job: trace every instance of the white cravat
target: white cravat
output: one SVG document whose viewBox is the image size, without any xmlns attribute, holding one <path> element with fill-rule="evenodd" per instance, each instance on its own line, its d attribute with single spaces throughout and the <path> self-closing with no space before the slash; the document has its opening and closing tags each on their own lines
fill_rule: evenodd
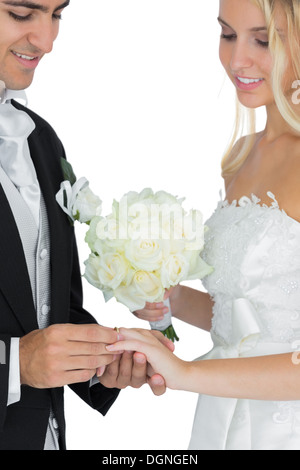
<svg viewBox="0 0 300 470">
<path fill-rule="evenodd" d="M 0 87 L 0 150 L 0 164 L 7 175 L 19 191 L 31 211 L 37 226 L 39 229 L 40 209 L 40 190 L 35 169 L 30 154 L 28 144 L 28 136 L 32 133 L 35 128 L 35 124 L 29 116 L 24 112 L 19 110 L 6 101 L 14 97 L 21 98 L 21 92 L 8 90 L 1 91 Z"/>
<path fill-rule="evenodd" d="M 4 104 L 6 102 L 10 101 L 11 99 L 20 100 L 24 101 L 24 105 L 27 106 L 28 103 L 26 94 L 24 90 L 11 90 L 7 88 L 6 88 L 5 84 L 1 79 L 0 81 L 0 104 Z"/>
</svg>

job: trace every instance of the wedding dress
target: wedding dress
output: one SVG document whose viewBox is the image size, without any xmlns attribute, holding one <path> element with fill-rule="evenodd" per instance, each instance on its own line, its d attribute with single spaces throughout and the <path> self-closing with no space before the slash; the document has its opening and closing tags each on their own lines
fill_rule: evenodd
<svg viewBox="0 0 300 470">
<path fill-rule="evenodd" d="M 262 205 L 257 197 L 244 197 L 230 204 L 221 200 L 213 215 L 206 223 L 209 229 L 206 235 L 206 243 L 203 257 L 207 263 L 214 267 L 214 272 L 203 281 L 205 287 L 214 300 L 213 321 L 211 332 L 214 346 L 211 352 L 198 360 L 261 356 L 293 352 L 300 375 L 300 301 L 300 223 L 288 216 L 279 206 L 273 194 L 269 192 L 270 205 Z M 190 445 L 190 450 L 300 450 L 300 401 L 283 402 L 230 399 L 199 395 Z"/>
</svg>

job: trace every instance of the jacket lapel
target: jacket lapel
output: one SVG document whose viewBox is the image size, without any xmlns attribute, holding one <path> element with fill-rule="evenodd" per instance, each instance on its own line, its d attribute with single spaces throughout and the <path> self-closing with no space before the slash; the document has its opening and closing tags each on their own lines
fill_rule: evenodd
<svg viewBox="0 0 300 470">
<path fill-rule="evenodd" d="M 51 242 L 51 323 L 65 323 L 68 319 L 69 307 L 73 231 L 65 215 L 56 202 L 55 196 L 58 191 L 63 180 L 63 176 L 59 161 L 58 149 L 43 121 L 41 122 L 28 112 L 36 124 L 36 128 L 28 139 L 32 159 L 35 166 L 39 182 L 45 201 L 49 221 Z M 25 334 L 38 328 L 37 317 L 32 296 L 31 286 L 21 239 L 8 201 L 1 185 L 0 186 L 0 216 L 3 223 L 0 232 L 0 290 L 6 299 L 22 327 Z M 27 110 L 14 101 L 14 106 L 23 111 L 27 112 Z"/>
<path fill-rule="evenodd" d="M 29 276 L 25 257 L 22 244 L 16 224 L 8 201 L 1 185 L 0 188 L 0 216 L 3 223 L 0 232 L 0 290 L 6 299 L 22 327 L 25 333 L 38 328 Z"/>
</svg>

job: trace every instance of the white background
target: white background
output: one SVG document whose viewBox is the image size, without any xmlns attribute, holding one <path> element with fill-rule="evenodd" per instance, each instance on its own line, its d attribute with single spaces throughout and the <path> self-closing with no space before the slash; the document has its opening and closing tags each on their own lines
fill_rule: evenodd
<svg viewBox="0 0 300 470">
<path fill-rule="evenodd" d="M 60 35 L 51 54 L 45 58 L 37 71 L 34 83 L 28 91 L 29 107 L 45 118 L 54 128 L 63 142 L 68 156 L 78 177 L 88 177 L 92 190 L 103 199 L 103 212 L 108 214 L 113 198 L 119 199 L 126 192 L 151 187 L 155 190 L 163 189 L 186 199 L 186 208 L 199 208 L 207 219 L 217 204 L 222 183 L 220 175 L 220 160 L 231 135 L 235 109 L 234 93 L 218 60 L 219 27 L 217 23 L 218 1 L 182 0 L 72 0 L 63 17 Z M 186 392 L 169 391 L 162 397 L 154 397 L 146 385 L 139 390 L 125 389 L 105 418 L 85 405 L 70 389 L 65 388 L 68 449 L 128 449 L 167 450 L 186 449 L 189 442 L 197 396 Z M 85 306 L 101 324 L 108 326 L 135 326 L 148 328 L 148 324 L 137 319 L 113 299 L 105 305 L 102 295 L 83 280 Z M 210 335 L 174 319 L 174 324 L 181 341 L 176 344 L 176 354 L 183 359 L 192 360 L 208 351 L 211 346 Z M 82 270 L 88 251 L 83 241 L 86 227 L 77 225 L 77 232 Z M 193 287 L 202 289 L 201 282 L 193 282 Z"/>
</svg>

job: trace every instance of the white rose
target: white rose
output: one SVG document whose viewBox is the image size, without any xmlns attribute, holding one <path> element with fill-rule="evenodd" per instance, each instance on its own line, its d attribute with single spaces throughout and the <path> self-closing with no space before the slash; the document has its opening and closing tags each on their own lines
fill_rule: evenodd
<svg viewBox="0 0 300 470">
<path fill-rule="evenodd" d="M 123 256 L 118 253 L 107 253 L 99 257 L 100 259 L 98 269 L 98 276 L 101 284 L 107 288 L 114 290 L 121 284 L 126 277 L 128 272 L 128 264 Z"/>
<path fill-rule="evenodd" d="M 101 215 L 102 203 L 100 199 L 90 190 L 88 181 L 84 178 L 81 178 L 72 185 L 69 181 L 63 181 L 59 191 L 56 196 L 57 202 L 72 221 L 79 220 L 79 222 L 84 223 L 90 222 L 93 217 Z"/>
<path fill-rule="evenodd" d="M 178 204 L 173 204 L 169 206 L 169 219 L 165 217 L 166 218 L 161 221 L 165 223 L 164 224 L 163 228 L 165 232 L 166 237 L 169 230 L 169 240 L 182 240 L 184 235 L 184 221 L 185 213 L 181 206 L 177 203 Z"/>
<path fill-rule="evenodd" d="M 125 287 L 121 286 L 114 291 L 114 294 L 117 300 L 128 307 L 130 311 L 133 311 L 144 308 L 146 302 L 158 302 L 163 300 L 164 294 L 164 289 L 159 278 L 154 273 L 150 273 L 143 271 L 138 271 L 134 273 L 131 284 Z"/>
<path fill-rule="evenodd" d="M 118 220 L 120 227 L 121 236 L 133 239 L 142 238 L 152 238 L 151 227 L 152 214 L 151 211 L 155 204 L 153 190 L 146 188 L 140 193 L 134 192 L 130 192 L 124 195 L 120 201 L 121 202 L 114 201 L 113 206 L 113 213 Z"/>
<path fill-rule="evenodd" d="M 101 256 L 105 254 L 114 252 L 115 253 L 123 254 L 125 249 L 122 241 L 115 240 L 111 240 L 107 239 L 108 240 L 102 240 L 98 239 L 95 241 L 94 248 L 94 252 Z"/>
<path fill-rule="evenodd" d="M 98 239 L 97 234 L 97 226 L 101 219 L 101 217 L 94 217 L 91 221 L 89 225 L 89 229 L 86 234 L 85 239 L 85 241 L 88 245 L 91 251 L 98 251 L 96 250 L 95 249 L 95 243 L 97 240 Z"/>
<path fill-rule="evenodd" d="M 86 186 L 78 192 L 77 196 L 73 205 L 72 212 L 74 219 L 82 223 L 86 223 L 91 221 L 93 217 L 100 216 L 102 209 L 102 203 L 99 197 L 94 194 L 88 186 Z"/>
<path fill-rule="evenodd" d="M 119 236 L 120 231 L 118 222 L 112 215 L 104 218 L 98 218 L 98 221 L 94 223 L 94 218 L 91 223 L 92 227 L 91 230 L 91 234 L 88 238 L 88 240 L 91 239 L 93 243 L 93 250 L 100 255 L 109 252 L 115 251 L 121 253 L 124 251 L 124 244 L 126 240 Z"/>
<path fill-rule="evenodd" d="M 131 240 L 127 242 L 125 249 L 125 254 L 129 262 L 137 269 L 139 269 L 152 272 L 160 268 L 162 261 L 163 257 L 163 253 L 162 244 L 159 240 L 143 240 L 140 239 L 136 240 Z"/>
<path fill-rule="evenodd" d="M 86 268 L 85 271 L 84 276 L 89 283 L 93 286 L 102 291 L 106 301 L 110 300 L 113 296 L 113 290 L 109 288 L 104 286 L 100 281 L 99 276 L 99 270 L 101 266 L 101 261 L 100 257 L 93 254 L 91 254 L 88 259 L 84 262 Z"/>
<path fill-rule="evenodd" d="M 171 254 L 167 260 L 163 264 L 161 270 L 161 278 L 162 284 L 165 289 L 178 285 L 182 280 L 186 280 L 189 270 L 189 264 L 187 258 L 181 254 Z"/>
<path fill-rule="evenodd" d="M 145 189 L 140 193 L 132 191 L 124 195 L 119 202 L 114 200 L 112 207 L 112 212 L 115 217 L 119 219 L 123 219 L 127 220 L 128 216 L 131 217 L 136 217 L 136 212 L 140 203 L 145 207 L 150 205 L 153 201 L 153 191 L 150 189 Z"/>
<path fill-rule="evenodd" d="M 117 240 L 107 238 L 99 237 L 99 226 L 103 227 L 106 223 L 104 218 L 98 217 L 94 217 L 91 221 L 88 232 L 86 233 L 85 240 L 89 247 L 92 252 L 99 255 L 103 255 L 106 253 L 114 251 L 120 253 L 124 252 L 124 241 L 115 239 Z"/>
<path fill-rule="evenodd" d="M 88 259 L 84 262 L 86 268 L 85 271 L 84 276 L 90 284 L 99 289 L 101 289 L 101 284 L 99 280 L 98 272 L 100 260 L 100 257 L 93 254 L 91 254 Z"/>
<path fill-rule="evenodd" d="M 145 189 L 140 192 L 141 193 L 131 191 L 124 196 L 127 200 L 129 206 L 138 202 L 143 202 L 148 203 L 148 202 L 153 200 L 154 194 L 153 190 L 150 188 L 145 188 Z"/>
<path fill-rule="evenodd" d="M 111 215 L 101 219 L 97 225 L 96 230 L 97 238 L 101 240 L 110 240 L 112 241 L 123 240 L 123 241 L 127 239 L 127 232 L 126 228 L 120 220 L 111 214 Z"/>
</svg>

